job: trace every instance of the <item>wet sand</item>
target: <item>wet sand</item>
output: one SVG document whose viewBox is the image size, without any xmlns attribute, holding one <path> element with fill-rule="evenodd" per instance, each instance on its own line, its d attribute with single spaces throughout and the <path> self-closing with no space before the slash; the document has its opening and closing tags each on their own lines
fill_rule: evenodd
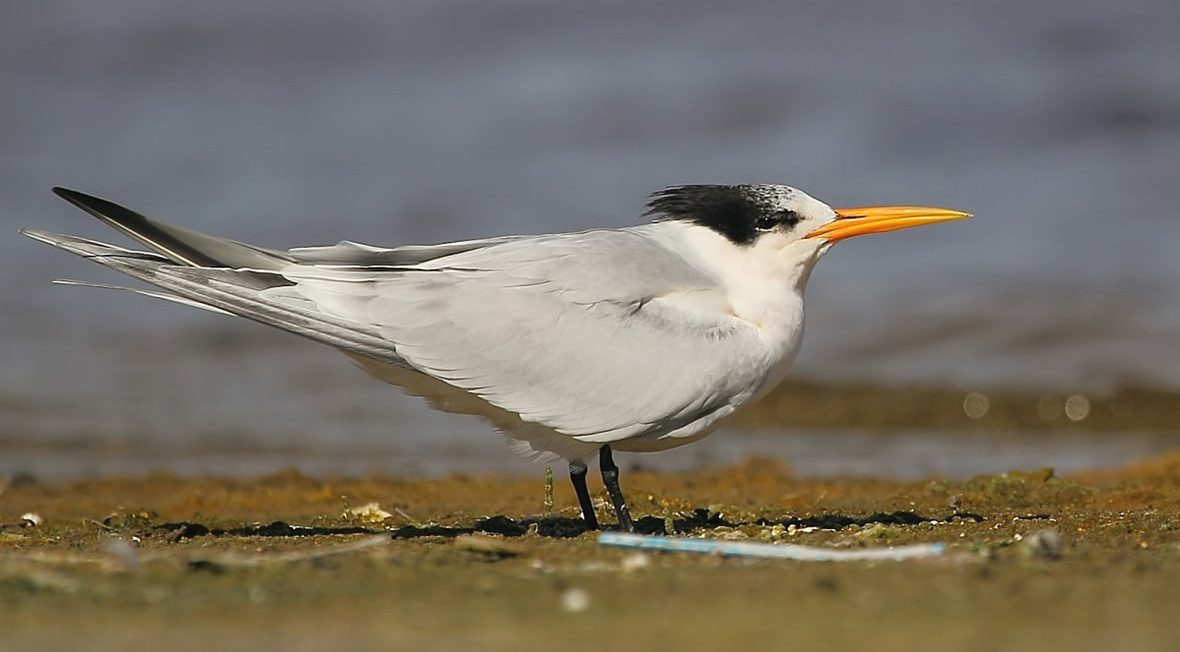
<svg viewBox="0 0 1180 652">
<path fill-rule="evenodd" d="M 546 514 L 543 476 L 458 476 L 420 480 L 391 478 L 325 479 L 288 472 L 254 480 L 157 476 L 46 484 L 16 477 L 0 495 L 0 624 L 5 650 L 110 649 L 321 649 L 365 646 L 389 649 L 550 649 L 683 648 L 956 649 L 1175 649 L 1180 637 L 1174 621 L 1180 602 L 1180 454 L 1117 470 L 1058 476 L 1049 468 L 952 482 L 799 478 L 779 463 L 758 459 L 724 469 L 686 473 L 629 472 L 623 477 L 627 496 L 643 530 L 658 534 L 670 521 L 678 535 L 858 548 L 938 541 L 951 544 L 945 557 L 909 562 L 808 563 L 640 553 L 601 547 L 580 528 L 572 494 L 558 472 L 552 513 Z M 362 515 L 372 501 L 392 516 Z M 39 525 L 21 524 L 26 512 L 40 516 Z M 614 522 L 605 504 L 600 518 Z"/>
<path fill-rule="evenodd" d="M 654 455 L 623 455 L 619 463 L 663 471 L 690 471 L 733 464 L 750 456 L 787 460 L 799 475 L 961 479 L 1019 468 L 1053 466 L 1063 473 L 1118 466 L 1178 449 L 1175 424 L 1180 422 L 1180 392 L 1132 387 L 1102 392 L 853 383 L 827 383 L 792 377 L 762 401 L 743 410 L 717 433 L 692 445 Z M 287 401 L 301 405 L 298 411 L 285 410 L 282 402 L 265 411 L 248 399 L 234 406 L 188 398 L 181 410 L 171 401 L 155 402 L 133 392 L 98 417 L 67 392 L 45 402 L 0 394 L 0 476 L 30 474 L 50 482 L 89 477 L 134 476 L 161 471 L 192 477 L 215 475 L 254 478 L 293 468 L 316 477 L 339 475 L 358 477 L 379 471 L 402 477 L 438 476 L 450 473 L 534 474 L 538 467 L 516 456 L 479 420 L 434 413 L 426 406 L 356 373 L 319 379 L 320 371 L 355 372 L 347 364 L 329 365 L 304 375 L 317 378 L 316 386 L 293 389 Z M 335 394 L 354 395 L 346 406 L 325 405 L 319 399 L 336 381 Z M 413 410 L 384 409 L 390 401 Z"/>
</svg>

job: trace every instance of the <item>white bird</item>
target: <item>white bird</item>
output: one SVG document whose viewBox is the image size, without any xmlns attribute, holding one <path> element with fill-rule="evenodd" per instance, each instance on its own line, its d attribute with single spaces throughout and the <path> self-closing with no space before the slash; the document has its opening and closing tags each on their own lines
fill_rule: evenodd
<svg viewBox="0 0 1180 652">
<path fill-rule="evenodd" d="M 566 459 L 587 529 L 599 527 L 586 484 L 587 461 L 597 454 L 604 483 L 622 530 L 633 529 L 610 450 L 643 452 L 664 450 L 700 440 L 736 411 L 758 399 L 780 382 L 800 347 L 804 326 L 804 289 L 814 265 L 834 243 L 850 237 L 969 217 L 968 213 L 942 208 L 899 206 L 834 209 L 798 190 L 784 185 L 684 185 L 652 194 L 646 214 L 655 220 L 639 226 L 531 236 L 511 236 L 424 246 L 381 248 L 345 241 L 333 246 L 270 250 L 194 232 L 150 219 L 111 202 L 71 190 L 54 188 L 58 195 L 151 249 L 145 253 L 68 235 L 26 229 L 26 235 L 155 285 L 164 291 L 134 291 L 264 323 L 339 348 L 372 375 L 423 398 L 442 411 L 482 416 L 500 430 L 520 453 L 544 459 Z"/>
</svg>

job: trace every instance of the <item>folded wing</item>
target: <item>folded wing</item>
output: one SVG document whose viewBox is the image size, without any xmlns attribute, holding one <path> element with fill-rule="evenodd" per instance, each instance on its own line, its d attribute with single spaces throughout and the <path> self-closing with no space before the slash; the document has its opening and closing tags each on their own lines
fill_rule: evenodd
<svg viewBox="0 0 1180 652">
<path fill-rule="evenodd" d="M 320 341 L 355 355 L 420 372 L 532 422 L 588 442 L 690 435 L 734 409 L 758 383 L 749 376 L 764 368 L 756 330 L 725 312 L 723 295 L 713 280 L 655 241 L 648 227 L 529 237 L 508 237 L 431 246 L 385 249 L 345 242 L 334 246 L 275 251 L 196 233 L 149 219 L 110 202 L 71 191 L 58 190 L 62 196 L 156 251 L 148 254 L 67 235 L 29 231 L 30 236 L 163 288 L 167 293 L 148 293 L 241 316 Z"/>
<path fill-rule="evenodd" d="M 716 311 L 692 311 L 685 306 L 702 304 L 702 295 L 720 294 L 713 281 L 637 230 L 612 230 L 517 239 L 429 259 L 413 266 L 391 267 L 370 264 L 295 264 L 279 271 L 294 286 L 282 289 L 306 298 L 327 314 L 371 327 L 396 347 L 398 355 L 414 368 L 478 396 L 496 406 L 579 439 L 604 442 L 636 436 L 653 437 L 672 435 L 721 410 L 726 412 L 748 384 L 734 370 L 757 368 L 757 361 L 744 358 L 762 349 L 749 340 L 758 337 L 747 324 Z"/>
</svg>

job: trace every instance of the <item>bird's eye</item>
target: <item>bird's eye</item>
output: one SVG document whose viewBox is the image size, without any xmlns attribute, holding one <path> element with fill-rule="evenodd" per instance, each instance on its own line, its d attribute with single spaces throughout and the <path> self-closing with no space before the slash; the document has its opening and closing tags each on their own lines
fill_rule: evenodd
<svg viewBox="0 0 1180 652">
<path fill-rule="evenodd" d="M 761 216 L 756 219 L 755 226 L 758 230 L 766 231 L 774 228 L 779 222 L 778 216 Z"/>
</svg>

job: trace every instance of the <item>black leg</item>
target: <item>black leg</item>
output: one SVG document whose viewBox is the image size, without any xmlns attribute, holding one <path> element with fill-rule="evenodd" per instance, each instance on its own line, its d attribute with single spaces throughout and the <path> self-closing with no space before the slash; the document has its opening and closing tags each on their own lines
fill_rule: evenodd
<svg viewBox="0 0 1180 652">
<path fill-rule="evenodd" d="M 599 526 L 588 490 L 586 482 L 587 466 L 584 462 L 570 462 L 569 466 L 570 478 L 574 488 L 582 511 L 583 519 L 588 530 L 598 530 Z"/>
<path fill-rule="evenodd" d="M 620 530 L 624 532 L 633 532 L 634 528 L 631 518 L 618 482 L 619 470 L 613 460 L 609 446 L 604 445 L 600 450 L 600 468 L 605 486 L 617 516 Z"/>
</svg>

